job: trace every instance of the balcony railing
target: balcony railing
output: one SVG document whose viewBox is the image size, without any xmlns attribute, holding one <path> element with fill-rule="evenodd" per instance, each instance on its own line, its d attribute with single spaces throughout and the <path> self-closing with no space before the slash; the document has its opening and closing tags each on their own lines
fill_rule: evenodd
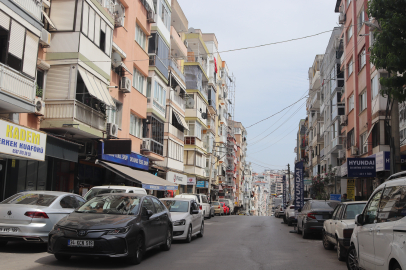
<svg viewBox="0 0 406 270">
<path fill-rule="evenodd" d="M 149 55 L 149 65 L 151 66 L 155 66 L 167 79 L 168 77 L 168 68 L 158 56 L 154 54 L 150 54 L 152 55 Z"/>
<path fill-rule="evenodd" d="M 163 113 L 164 116 L 165 114 L 165 107 L 161 106 L 156 100 L 153 100 L 153 104 L 155 108 L 156 108 L 162 113 Z"/>
<path fill-rule="evenodd" d="M 169 133 L 175 136 L 179 139 L 183 141 L 184 139 L 184 132 L 181 131 L 175 127 L 173 125 L 169 124 Z"/>
<path fill-rule="evenodd" d="M 177 61 L 172 59 L 171 61 L 170 59 L 170 66 L 180 78 L 183 82 L 187 82 L 186 81 L 185 75 L 181 72 L 181 68 L 178 64 Z"/>
<path fill-rule="evenodd" d="M 40 21 L 42 21 L 42 1 L 32 0 L 14 0 L 12 1 L 16 3 L 22 8 L 29 13 L 35 18 Z"/>
<path fill-rule="evenodd" d="M 144 144 L 148 146 L 148 148 L 143 150 L 148 150 L 157 154 L 163 156 L 163 144 L 160 143 L 156 141 L 151 138 L 144 138 L 143 141 L 150 141 Z"/>
<path fill-rule="evenodd" d="M 177 94 L 176 95 L 174 91 L 170 91 L 170 100 L 174 102 L 177 105 L 183 110 L 185 110 L 185 100 L 178 95 Z"/>
<path fill-rule="evenodd" d="M 35 92 L 35 85 L 34 81 L 25 77 L 18 72 L 15 71 L 9 67 L 5 65 L 0 63 L 0 86 L 1 90 L 9 93 L 20 98 L 32 103 L 34 102 Z"/>
<path fill-rule="evenodd" d="M 102 113 L 86 105 L 75 100 L 70 100 L 66 101 L 62 100 L 60 101 L 46 101 L 45 119 L 75 119 L 94 128 L 102 131 L 106 131 L 106 116 Z"/>
</svg>

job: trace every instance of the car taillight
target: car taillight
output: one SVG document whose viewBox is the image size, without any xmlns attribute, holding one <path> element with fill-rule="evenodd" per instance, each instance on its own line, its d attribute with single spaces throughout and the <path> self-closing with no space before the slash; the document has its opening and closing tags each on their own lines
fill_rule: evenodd
<svg viewBox="0 0 406 270">
<path fill-rule="evenodd" d="M 24 214 L 24 215 L 31 218 L 40 218 L 47 219 L 49 218 L 47 214 L 45 212 L 29 211 Z"/>
<path fill-rule="evenodd" d="M 344 238 L 351 238 L 353 231 L 353 229 L 345 229 L 344 228 L 343 233 Z"/>
<path fill-rule="evenodd" d="M 294 206 L 290 206 L 290 209 L 294 209 L 296 207 Z"/>
<path fill-rule="evenodd" d="M 202 205 L 199 205 L 199 209 L 202 210 Z"/>
<path fill-rule="evenodd" d="M 307 217 L 312 219 L 316 219 L 315 214 L 316 213 L 309 213 L 308 212 Z"/>
</svg>

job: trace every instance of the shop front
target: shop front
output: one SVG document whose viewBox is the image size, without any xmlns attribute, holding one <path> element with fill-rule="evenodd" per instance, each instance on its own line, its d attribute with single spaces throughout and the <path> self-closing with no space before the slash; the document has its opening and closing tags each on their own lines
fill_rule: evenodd
<svg viewBox="0 0 406 270">
<path fill-rule="evenodd" d="M 176 185 L 178 185 L 178 189 L 176 193 L 177 194 L 187 193 L 188 178 L 186 175 L 179 173 L 171 171 L 168 171 L 166 174 L 166 179 L 167 181 L 175 184 Z M 176 194 L 173 192 L 171 193 L 174 193 L 169 195 L 173 195 L 169 197 L 172 197 Z"/>
<path fill-rule="evenodd" d="M 196 177 L 190 176 L 188 176 L 187 179 L 187 192 L 185 192 L 190 194 L 195 193 L 196 179 Z"/>
<path fill-rule="evenodd" d="M 207 195 L 208 193 L 209 183 L 208 181 L 200 180 L 196 182 L 196 187 L 198 195 L 199 194 L 205 194 Z"/>
</svg>

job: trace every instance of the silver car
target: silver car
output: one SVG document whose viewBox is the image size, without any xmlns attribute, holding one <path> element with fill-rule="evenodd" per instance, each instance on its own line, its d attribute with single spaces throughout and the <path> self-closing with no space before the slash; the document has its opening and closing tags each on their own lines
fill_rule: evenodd
<svg viewBox="0 0 406 270">
<path fill-rule="evenodd" d="M 81 196 L 75 194 L 62 192 L 50 191 L 28 191 L 15 194 L 7 199 L 0 203 L 0 246 L 6 245 L 8 241 L 48 242 L 48 234 L 59 220 L 68 215 L 76 208 L 82 205 L 85 201 Z"/>
</svg>

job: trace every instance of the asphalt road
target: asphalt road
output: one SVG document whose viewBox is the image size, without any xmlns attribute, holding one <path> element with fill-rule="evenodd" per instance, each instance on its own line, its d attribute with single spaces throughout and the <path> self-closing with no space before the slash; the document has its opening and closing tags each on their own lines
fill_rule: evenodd
<svg viewBox="0 0 406 270">
<path fill-rule="evenodd" d="M 9 243 L 6 247 L 0 249 L 0 264 L 2 269 L 30 269 L 34 270 L 55 269 L 170 269 L 180 270 L 185 269 L 200 269 L 204 270 L 231 269 L 312 269 L 346 270 L 345 263 L 337 261 L 336 252 L 324 250 L 320 238 L 314 238 L 306 240 L 302 239 L 300 235 L 288 232 L 293 228 L 280 223 L 283 220 L 272 217 L 240 216 L 227 216 L 223 217 L 216 217 L 206 221 L 205 234 L 203 238 L 194 238 L 190 244 L 174 242 L 170 251 L 164 253 L 158 249 L 147 252 L 143 262 L 137 266 L 130 266 L 120 259 L 104 259 L 77 257 L 73 257 L 67 262 L 58 262 L 53 255 L 46 253 L 46 244 Z"/>
</svg>

